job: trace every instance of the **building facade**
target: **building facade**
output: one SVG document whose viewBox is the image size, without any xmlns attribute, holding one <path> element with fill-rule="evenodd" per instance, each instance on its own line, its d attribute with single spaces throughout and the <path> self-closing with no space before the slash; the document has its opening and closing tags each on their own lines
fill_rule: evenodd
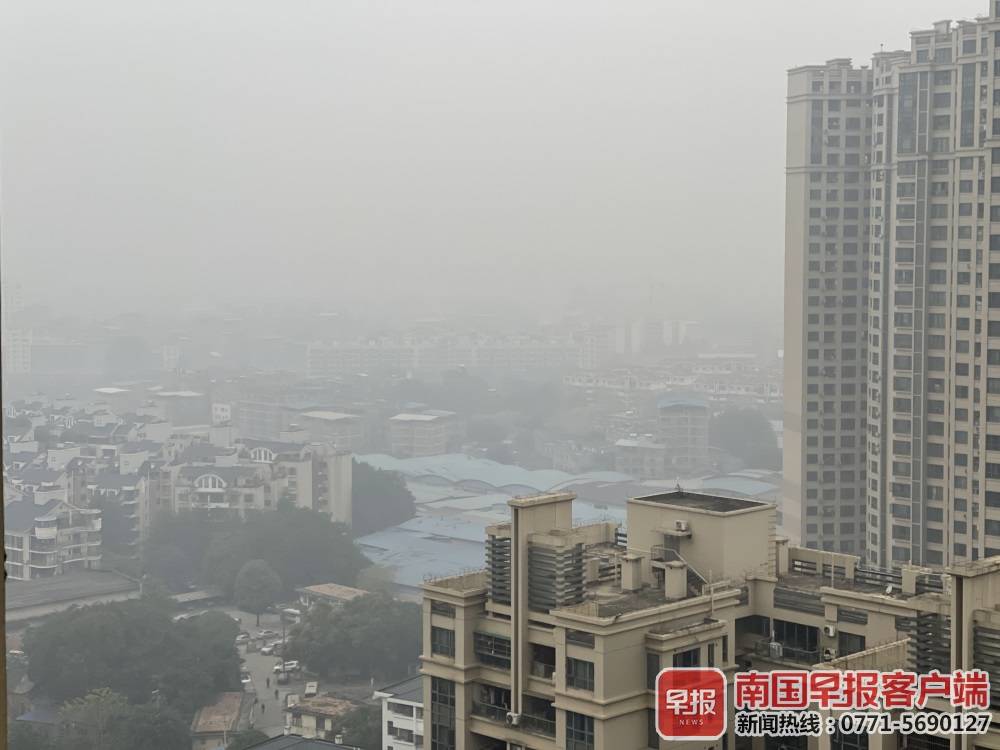
<svg viewBox="0 0 1000 750">
<path fill-rule="evenodd" d="M 5 565 L 8 576 L 12 579 L 25 581 L 62 575 L 74 571 L 101 567 L 101 512 L 96 509 L 77 508 L 60 499 L 37 493 L 6 504 L 4 510 L 4 533 Z"/>
<path fill-rule="evenodd" d="M 432 749 L 495 750 L 516 746 L 540 750 L 690 747 L 776 749 L 780 744 L 735 737 L 732 715 L 724 741 L 680 743 L 660 741 L 654 726 L 654 680 L 661 667 L 718 667 L 731 679 L 735 671 L 814 667 L 908 669 L 920 672 L 966 668 L 993 670 L 1000 560 L 977 561 L 941 573 L 908 565 L 897 571 L 868 568 L 857 556 L 794 547 L 775 533 L 775 506 L 755 501 L 676 491 L 628 500 L 627 533 L 610 522 L 574 527 L 570 492 L 511 499 L 512 522 L 488 528 L 486 570 L 427 582 L 424 586 L 422 674 Z M 840 750 L 895 750 L 903 745 L 899 736 L 836 736 L 825 738 L 779 738 L 785 747 Z M 907 747 L 948 748 L 948 739 L 910 735 Z M 975 737 L 977 748 L 1000 748 L 1000 732 Z M 999 689 L 992 696 L 991 712 L 1000 709 Z M 930 709 L 949 711 L 951 706 L 934 703 Z"/>
<path fill-rule="evenodd" d="M 381 701 L 382 709 L 382 750 L 415 750 L 424 746 L 423 679 L 418 675 L 381 688 L 374 693 L 374 697 Z"/>
<path fill-rule="evenodd" d="M 845 58 L 789 71 L 786 218 L 785 499 L 802 502 L 800 538 L 809 547 L 862 554 L 873 565 L 898 567 L 908 563 L 941 566 L 1000 554 L 1000 341 L 1000 95 L 1000 16 L 994 3 L 988 16 L 912 32 L 910 49 L 877 53 L 868 67 L 855 67 Z"/>
</svg>

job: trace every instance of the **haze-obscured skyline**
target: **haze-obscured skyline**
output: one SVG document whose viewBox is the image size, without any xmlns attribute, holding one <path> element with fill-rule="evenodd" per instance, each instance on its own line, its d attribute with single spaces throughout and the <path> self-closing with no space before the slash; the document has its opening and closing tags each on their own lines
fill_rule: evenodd
<svg viewBox="0 0 1000 750">
<path fill-rule="evenodd" d="M 747 315 L 779 322 L 783 277 L 785 69 L 847 55 L 864 64 L 873 51 L 908 46 L 906 31 L 987 11 L 985 2 L 800 3 L 510 2 L 222 2 L 37 2 L 6 5 L 0 25 L 4 273 L 24 283 L 26 296 L 65 309 L 116 311 L 288 300 L 335 309 L 360 304 L 434 313 L 443 306 L 528 307 L 542 294 L 541 309 L 609 294 L 650 296 L 670 315 Z"/>
</svg>

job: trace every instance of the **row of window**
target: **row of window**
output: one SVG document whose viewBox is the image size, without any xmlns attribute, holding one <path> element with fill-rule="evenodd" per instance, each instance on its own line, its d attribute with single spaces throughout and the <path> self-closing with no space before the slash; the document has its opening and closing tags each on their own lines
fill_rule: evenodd
<svg viewBox="0 0 1000 750">
<path fill-rule="evenodd" d="M 474 652 L 480 663 L 509 671 L 511 662 L 511 646 L 510 639 L 506 637 L 487 633 L 475 632 L 473 636 Z M 566 683 L 568 687 L 592 691 L 594 687 L 594 664 L 590 661 L 566 657 Z M 451 658 L 455 657 L 455 632 L 450 629 L 432 626 L 431 631 L 431 653 Z"/>
</svg>

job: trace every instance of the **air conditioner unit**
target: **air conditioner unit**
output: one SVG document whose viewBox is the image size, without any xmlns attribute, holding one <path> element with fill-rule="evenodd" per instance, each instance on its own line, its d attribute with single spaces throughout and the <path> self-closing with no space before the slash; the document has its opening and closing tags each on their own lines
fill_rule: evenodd
<svg viewBox="0 0 1000 750">
<path fill-rule="evenodd" d="M 679 532 L 689 532 L 689 525 L 688 521 L 684 520 L 675 520 L 675 530 Z"/>
<path fill-rule="evenodd" d="M 518 726 L 520 723 L 521 716 L 519 713 L 511 712 L 507 712 L 506 717 L 506 721 L 508 725 L 514 726 Z"/>
<path fill-rule="evenodd" d="M 769 645 L 769 654 L 771 658 L 780 659 L 783 657 L 783 647 L 781 643 L 777 642 L 770 642 Z"/>
<path fill-rule="evenodd" d="M 836 649 L 828 648 L 823 649 L 823 657 L 824 661 L 830 661 L 837 658 L 838 653 Z"/>
<path fill-rule="evenodd" d="M 827 637 L 835 637 L 837 633 L 836 627 L 832 625 L 825 625 L 823 629 L 824 633 Z"/>
</svg>

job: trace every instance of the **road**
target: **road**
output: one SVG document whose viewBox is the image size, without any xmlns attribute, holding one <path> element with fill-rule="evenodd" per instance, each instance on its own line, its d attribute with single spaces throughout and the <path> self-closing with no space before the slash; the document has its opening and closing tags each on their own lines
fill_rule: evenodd
<svg viewBox="0 0 1000 750">
<path fill-rule="evenodd" d="M 306 681 L 317 681 L 319 694 L 329 693 L 338 697 L 362 703 L 370 701 L 374 687 L 370 681 L 339 682 L 335 684 L 326 682 L 315 676 L 307 676 L 301 672 L 293 673 L 287 685 L 277 685 L 274 667 L 281 659 L 276 656 L 266 656 L 254 651 L 247 652 L 247 646 L 239 645 L 238 651 L 243 662 L 242 666 L 250 675 L 253 682 L 244 689 L 256 692 L 258 703 L 254 712 L 256 728 L 271 737 L 283 734 L 285 725 L 284 710 L 287 695 L 292 694 L 302 696 Z M 279 615 L 275 613 L 261 614 L 260 625 L 256 626 L 256 616 L 231 606 L 217 606 L 208 609 L 224 612 L 241 620 L 240 629 L 249 632 L 252 637 L 263 628 L 278 632 L 278 637 L 265 639 L 265 643 L 281 639 L 282 623 Z M 286 638 L 291 626 L 286 625 Z M 278 698 L 274 699 L 277 688 Z"/>
<path fill-rule="evenodd" d="M 255 709 L 255 727 L 269 736 L 277 736 L 283 733 L 285 724 L 284 713 L 285 699 L 288 694 L 302 695 L 306 681 L 301 674 L 293 674 L 290 683 L 278 686 L 273 668 L 281 660 L 275 656 L 266 656 L 252 651 L 248 652 L 246 646 L 240 645 L 238 650 L 243 661 L 243 668 L 250 673 L 252 684 L 244 687 L 248 691 L 255 691 L 258 703 Z M 213 608 L 241 619 L 241 629 L 249 632 L 253 637 L 261 629 L 270 629 L 280 634 L 277 638 L 266 639 L 265 642 L 281 639 L 282 625 L 279 615 L 270 613 L 261 615 L 259 628 L 256 624 L 256 616 L 231 607 Z M 274 699 L 277 688 L 278 698 Z"/>
</svg>

